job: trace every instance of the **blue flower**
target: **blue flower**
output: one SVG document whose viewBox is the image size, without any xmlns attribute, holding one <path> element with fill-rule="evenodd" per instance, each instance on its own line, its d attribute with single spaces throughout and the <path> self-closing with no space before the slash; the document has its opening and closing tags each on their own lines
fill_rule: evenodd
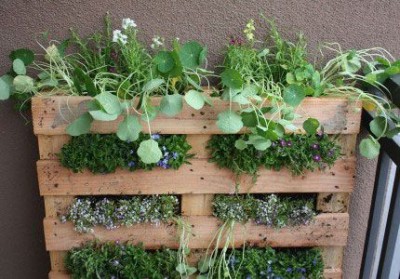
<svg viewBox="0 0 400 279">
<path fill-rule="evenodd" d="M 252 279 L 252 277 L 249 273 L 246 277 L 246 279 Z"/>
<path fill-rule="evenodd" d="M 287 274 L 288 273 L 292 273 L 293 269 L 289 267 L 289 268 L 286 269 Z"/>
<path fill-rule="evenodd" d="M 167 150 L 163 155 L 164 157 L 168 157 L 169 156 L 169 152 Z"/>
<path fill-rule="evenodd" d="M 177 159 L 179 157 L 179 153 L 177 152 L 173 152 L 173 159 Z"/>
<path fill-rule="evenodd" d="M 152 134 L 151 137 L 153 140 L 159 140 L 160 138 L 160 134 Z"/>
<path fill-rule="evenodd" d="M 113 260 L 112 263 L 113 267 L 114 265 L 115 267 L 120 265 L 119 261 L 117 260 Z"/>
<path fill-rule="evenodd" d="M 272 270 L 271 266 L 268 266 L 267 271 L 269 273 L 273 272 L 272 271 Z"/>
<path fill-rule="evenodd" d="M 133 150 L 134 149 L 130 150 L 130 155 L 132 155 L 136 152 Z"/>
<path fill-rule="evenodd" d="M 314 267 L 317 263 L 317 260 L 315 258 L 312 263 Z"/>
<path fill-rule="evenodd" d="M 166 146 L 162 146 L 162 151 L 166 151 L 167 150 Z"/>
<path fill-rule="evenodd" d="M 135 162 L 134 161 L 130 161 L 128 164 L 128 167 L 133 168 L 135 166 Z"/>
</svg>

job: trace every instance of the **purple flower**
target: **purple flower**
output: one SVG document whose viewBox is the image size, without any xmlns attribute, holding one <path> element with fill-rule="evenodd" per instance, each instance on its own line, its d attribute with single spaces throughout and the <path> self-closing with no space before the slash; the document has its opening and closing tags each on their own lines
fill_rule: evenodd
<svg viewBox="0 0 400 279">
<path fill-rule="evenodd" d="M 292 267 L 291 269 L 290 267 L 286 269 L 287 274 L 288 273 L 292 273 L 293 269 L 292 271 Z"/>
<path fill-rule="evenodd" d="M 167 150 L 163 155 L 164 157 L 168 157 L 169 156 L 169 152 Z"/>
<path fill-rule="evenodd" d="M 177 159 L 179 155 L 178 152 L 173 152 L 173 159 Z"/>
<path fill-rule="evenodd" d="M 151 137 L 153 140 L 159 140 L 160 138 L 160 134 L 152 134 Z"/>
<path fill-rule="evenodd" d="M 272 270 L 271 266 L 268 266 L 267 271 L 269 273 L 273 272 L 272 271 Z"/>
<path fill-rule="evenodd" d="M 235 45 L 236 43 L 235 39 L 233 38 L 235 37 L 231 37 L 229 42 L 231 45 Z"/>
<path fill-rule="evenodd" d="M 272 142 L 271 146 L 274 147 L 278 146 L 277 145 L 277 143 L 276 142 Z"/>
<path fill-rule="evenodd" d="M 328 157 L 332 157 L 334 154 L 334 149 L 330 149 L 328 152 Z"/>
<path fill-rule="evenodd" d="M 290 141 L 288 141 L 287 144 L 288 147 L 291 147 L 292 146 L 292 142 Z"/>
<path fill-rule="evenodd" d="M 282 139 L 279 141 L 281 146 L 283 147 L 287 146 L 287 142 L 283 139 Z"/>
<path fill-rule="evenodd" d="M 116 72 L 116 67 L 112 66 L 111 65 L 108 69 L 109 72 L 112 73 L 116 73 L 117 71 Z"/>
<path fill-rule="evenodd" d="M 313 160 L 316 162 L 320 162 L 321 160 L 320 154 L 319 156 L 318 154 L 313 156 Z"/>
<path fill-rule="evenodd" d="M 317 260 L 315 258 L 312 262 L 312 263 L 314 267 L 317 263 Z"/>
<path fill-rule="evenodd" d="M 302 273 L 306 273 L 306 269 L 304 268 L 299 268 L 298 270 Z"/>
<path fill-rule="evenodd" d="M 324 135 L 323 131 L 318 131 L 317 134 L 316 134 L 319 139 L 321 139 L 325 136 Z"/>
<path fill-rule="evenodd" d="M 134 161 L 130 161 L 128 164 L 129 169 L 130 168 L 133 168 L 135 166 L 135 162 Z"/>
<path fill-rule="evenodd" d="M 319 144 L 313 143 L 311 146 L 312 149 L 317 150 L 320 148 Z"/>
</svg>

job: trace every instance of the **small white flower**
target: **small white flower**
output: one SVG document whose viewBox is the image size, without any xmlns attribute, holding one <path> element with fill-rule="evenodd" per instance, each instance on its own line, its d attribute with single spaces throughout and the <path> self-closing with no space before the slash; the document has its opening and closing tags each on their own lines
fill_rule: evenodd
<svg viewBox="0 0 400 279">
<path fill-rule="evenodd" d="M 134 28 L 138 26 L 136 25 L 135 21 L 129 18 L 124 18 L 122 21 L 122 28 L 125 29 L 129 29 L 127 28 L 132 27 Z"/>
<path fill-rule="evenodd" d="M 151 44 L 151 48 L 154 49 L 161 47 L 164 45 L 164 40 L 165 42 L 164 38 L 163 38 L 159 36 L 156 36 L 152 38 L 152 42 L 154 43 Z"/>
<path fill-rule="evenodd" d="M 113 33 L 113 37 L 112 41 L 115 42 L 121 42 L 122 44 L 126 44 L 127 42 L 128 36 L 122 33 L 121 30 L 114 30 Z"/>
</svg>

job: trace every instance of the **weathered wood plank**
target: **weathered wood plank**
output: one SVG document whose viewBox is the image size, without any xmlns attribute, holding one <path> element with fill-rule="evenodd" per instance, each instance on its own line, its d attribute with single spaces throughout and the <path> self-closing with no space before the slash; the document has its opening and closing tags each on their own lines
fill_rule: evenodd
<svg viewBox="0 0 400 279">
<path fill-rule="evenodd" d="M 326 132 L 330 134 L 357 134 L 359 131 L 361 110 L 360 112 L 360 103 L 351 102 L 344 98 L 337 98 L 324 97 L 320 98 L 306 98 L 295 111 L 302 116 L 294 122 L 300 129 L 305 119 L 309 117 L 317 118 L 324 127 Z M 90 98 L 88 97 L 66 96 L 54 96 L 52 97 L 36 97 L 32 98 L 32 109 L 34 133 L 38 135 L 58 135 L 65 134 L 65 129 L 67 125 L 87 110 L 86 105 Z M 184 104 L 182 112 L 177 116 L 171 118 L 160 115 L 151 123 L 152 131 L 167 134 L 219 134 L 221 133 L 216 124 L 217 114 L 229 108 L 229 103 L 221 100 L 217 98 L 213 98 L 213 107 L 207 106 L 199 111 L 197 111 Z M 121 117 L 115 121 L 107 122 L 99 122 L 95 121 L 91 132 L 98 133 L 111 133 L 115 132 L 121 119 Z M 151 100 L 156 104 L 160 103 L 160 98 L 156 97 Z M 148 125 L 143 125 L 145 132 Z M 232 108 L 236 110 L 237 106 Z"/>
<path fill-rule="evenodd" d="M 324 272 L 324 279 L 341 279 L 342 277 L 342 270 L 340 269 L 325 269 Z M 49 279 L 71 279 L 70 275 L 64 272 L 52 271 L 49 274 Z"/>
<path fill-rule="evenodd" d="M 340 269 L 342 268 L 343 254 L 343 247 L 339 247 L 337 246 L 335 247 L 323 247 L 321 248 L 324 265 L 325 268 L 334 269 Z"/>
<path fill-rule="evenodd" d="M 234 239 L 236 247 L 240 247 L 245 242 L 251 246 L 294 247 L 333 246 L 345 246 L 347 241 L 349 217 L 347 213 L 334 213 L 330 214 L 319 214 L 312 223 L 306 226 L 290 227 L 279 229 L 254 224 L 252 222 L 245 225 L 237 224 L 234 231 Z M 176 235 L 176 226 L 169 224 L 162 224 L 158 225 L 148 224 L 138 224 L 131 227 L 122 227 L 116 230 L 110 230 L 100 227 L 94 228 L 94 233 L 80 234 L 74 231 L 72 222 L 68 222 L 64 224 L 60 222 L 57 218 L 44 218 L 44 226 L 46 245 L 47 251 L 64 251 L 79 246 L 88 241 L 96 239 L 100 241 L 127 241 L 133 244 L 143 243 L 146 249 L 156 249 L 163 246 L 177 249 L 179 245 Z M 189 243 L 189 247 L 195 249 L 208 247 L 221 223 L 217 218 L 209 216 L 191 216 L 185 218 L 192 226 L 192 236 Z"/>
<path fill-rule="evenodd" d="M 74 173 L 61 165 L 58 161 L 50 160 L 41 160 L 37 162 L 37 170 L 41 195 L 110 195 L 165 194 L 169 193 L 180 194 L 201 194 L 234 193 L 236 186 L 240 184 L 239 193 L 284 193 L 331 192 L 351 192 L 354 184 L 355 158 L 350 158 L 338 161 L 333 168 L 325 171 L 309 172 L 302 176 L 292 176 L 287 170 L 275 171 L 261 169 L 257 180 L 254 184 L 251 176 L 243 176 L 237 181 L 234 174 L 229 170 L 218 168 L 215 164 L 211 164 L 204 159 L 191 159 L 191 165 L 184 165 L 178 170 L 165 170 L 160 168 L 149 171 L 140 170 L 133 172 L 126 170 L 118 170 L 114 173 L 101 175 L 85 171 L 81 173 Z"/>
<path fill-rule="evenodd" d="M 181 196 L 181 214 L 185 216 L 209 216 L 213 214 L 212 205 L 214 195 L 210 194 L 185 194 Z"/>
<path fill-rule="evenodd" d="M 324 212 L 341 213 L 348 212 L 349 202 L 350 198 L 350 194 L 348 193 L 319 193 L 317 199 L 317 210 Z"/>
</svg>

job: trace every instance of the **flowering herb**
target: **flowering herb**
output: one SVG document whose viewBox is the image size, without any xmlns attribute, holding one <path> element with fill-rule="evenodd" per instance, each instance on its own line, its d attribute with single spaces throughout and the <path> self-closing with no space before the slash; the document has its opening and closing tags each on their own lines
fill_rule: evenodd
<svg viewBox="0 0 400 279">
<path fill-rule="evenodd" d="M 213 202 L 213 215 L 224 221 L 233 220 L 242 223 L 248 222 L 250 219 L 254 220 L 257 224 L 275 227 L 293 226 L 300 225 L 308 225 L 315 215 L 315 198 L 299 196 L 279 196 L 272 194 L 268 195 L 259 195 L 255 196 L 249 195 L 216 195 Z"/>
<path fill-rule="evenodd" d="M 123 168 L 132 171 L 139 169 L 145 169 L 150 170 L 157 166 L 167 169 L 178 169 L 181 165 L 190 163 L 188 161 L 193 155 L 188 153 L 191 147 L 187 142 L 185 135 L 162 135 L 156 134 L 150 135 L 140 134 L 138 141 L 130 142 L 122 141 L 114 134 L 107 135 L 93 134 L 88 134 L 70 138 L 70 142 L 63 146 L 58 156 L 62 165 L 76 172 L 88 169 L 94 173 L 108 173 L 113 172 L 118 168 Z M 139 158 L 138 154 L 141 142 L 150 138 L 156 142 L 161 148 L 161 156 L 157 163 L 150 164 L 146 164 Z"/>
<path fill-rule="evenodd" d="M 204 260 L 199 263 L 199 270 L 202 266 L 202 278 L 228 278 L 259 279 L 267 279 L 271 278 L 276 279 L 318 279 L 323 278 L 323 262 L 320 250 L 316 249 L 273 249 L 269 247 L 264 249 L 252 248 L 244 250 L 233 250 L 226 254 L 225 264 L 221 269 L 220 273 L 215 275 L 214 277 L 210 277 L 209 267 L 203 263 L 210 263 L 209 259 Z"/>
<path fill-rule="evenodd" d="M 263 165 L 266 169 L 279 170 L 286 167 L 294 175 L 299 175 L 305 172 L 306 170 L 311 171 L 333 166 L 335 162 L 340 156 L 341 149 L 339 145 L 332 139 L 320 131 L 319 133 L 310 135 L 294 134 L 286 134 L 278 140 L 271 142 L 271 146 L 264 151 L 258 150 L 252 145 L 244 145 L 244 148 L 237 149 L 239 143 L 245 143 L 251 140 L 251 135 L 213 135 L 208 143 L 207 148 L 210 150 L 211 156 L 210 162 L 215 162 L 220 168 L 227 168 L 231 170 L 236 174 L 248 174 L 256 176 L 259 169 Z"/>
<path fill-rule="evenodd" d="M 75 230 L 82 233 L 92 232 L 94 226 L 103 226 L 108 229 L 115 229 L 121 226 L 131 226 L 140 223 L 157 223 L 171 221 L 176 215 L 179 209 L 179 203 L 176 196 L 164 195 L 160 196 L 136 196 L 128 198 L 76 198 L 69 207 L 64 215 L 59 218 L 64 222 L 69 221 L 74 222 Z"/>
<path fill-rule="evenodd" d="M 169 249 L 163 249 L 150 252 L 144 250 L 143 246 L 135 246 L 130 244 L 110 243 L 100 244 L 95 242 L 91 242 L 81 247 L 70 250 L 65 259 L 65 264 L 67 271 L 71 274 L 72 278 L 77 279 L 108 278 L 119 279 L 128 278 L 142 278 L 163 279 L 167 278 L 174 279 L 182 278 L 176 269 L 178 258 L 177 252 Z"/>
</svg>

